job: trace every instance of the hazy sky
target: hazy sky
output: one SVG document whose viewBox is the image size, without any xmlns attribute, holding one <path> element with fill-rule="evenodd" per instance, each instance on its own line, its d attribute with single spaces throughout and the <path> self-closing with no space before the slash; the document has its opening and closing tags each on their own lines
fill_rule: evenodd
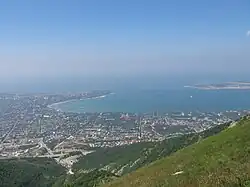
<svg viewBox="0 0 250 187">
<path fill-rule="evenodd" d="M 173 74 L 177 75 L 211 73 L 249 73 L 250 63 L 250 37 L 246 36 L 250 28 L 250 0 L 133 0 L 44 0 L 2 0 L 0 4 L 0 78 L 9 79 L 48 77 L 109 76 L 146 75 Z"/>
</svg>

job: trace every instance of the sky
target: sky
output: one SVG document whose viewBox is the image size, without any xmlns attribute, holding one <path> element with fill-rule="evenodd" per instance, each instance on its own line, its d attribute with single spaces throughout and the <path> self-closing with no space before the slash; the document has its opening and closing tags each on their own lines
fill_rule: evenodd
<svg viewBox="0 0 250 187">
<path fill-rule="evenodd" d="M 236 75 L 249 74 L 250 62 L 250 0 L 191 0 L 187 1 L 181 0 L 128 0 L 124 1 L 110 0 L 52 0 L 35 1 L 31 0 L 2 0 L 0 4 L 0 82 L 6 82 L 13 80 L 57 79 L 62 78 L 93 77 L 91 78 L 114 77 L 118 78 L 127 77 L 171 75 L 187 77 L 192 75 L 203 76 L 217 74 Z"/>
</svg>

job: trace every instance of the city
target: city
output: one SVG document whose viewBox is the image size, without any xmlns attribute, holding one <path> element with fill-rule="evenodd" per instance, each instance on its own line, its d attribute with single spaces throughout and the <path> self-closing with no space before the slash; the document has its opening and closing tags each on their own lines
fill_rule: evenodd
<svg viewBox="0 0 250 187">
<path fill-rule="evenodd" d="M 181 111 L 166 113 L 160 113 L 157 111 L 142 114 L 113 112 L 97 113 L 80 113 L 64 112 L 51 107 L 53 104 L 70 100 L 101 97 L 112 93 L 109 91 L 91 91 L 93 92 L 58 94 L 0 94 L 1 107 L 0 118 L 0 133 L 1 137 L 0 152 L 1 159 L 11 158 L 36 157 L 50 157 L 54 159 L 63 166 L 68 167 L 78 160 L 77 158 L 92 152 L 101 147 L 113 147 L 141 142 L 160 141 L 169 138 L 186 134 L 200 132 L 222 123 L 233 121 L 249 113 L 249 111 L 226 111 L 218 113 L 212 112 L 203 112 L 195 111 L 187 113 Z"/>
</svg>

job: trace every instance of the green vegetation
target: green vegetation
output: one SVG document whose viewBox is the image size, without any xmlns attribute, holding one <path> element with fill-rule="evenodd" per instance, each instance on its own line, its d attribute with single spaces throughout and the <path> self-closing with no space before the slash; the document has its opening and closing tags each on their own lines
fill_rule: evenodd
<svg viewBox="0 0 250 187">
<path fill-rule="evenodd" d="M 69 175 L 65 177 L 61 177 L 52 187 L 96 187 L 111 181 L 117 178 L 117 176 L 109 172 L 102 170 L 94 170 L 88 173 L 82 173 L 78 172 L 77 174 L 73 175 Z"/>
<path fill-rule="evenodd" d="M 60 159 L 64 159 L 69 157 L 78 155 L 81 156 L 82 154 L 82 152 L 80 151 L 74 151 L 70 152 L 61 157 L 60 158 Z"/>
<path fill-rule="evenodd" d="M 59 165 L 51 159 L 43 158 L 34 158 L 30 159 L 16 159 L 4 160 L 0 160 L 0 186 L 3 187 L 50 187 L 60 175 L 64 174 L 65 172 L 64 168 Z"/>
<path fill-rule="evenodd" d="M 203 138 L 219 133 L 230 125 L 230 123 L 226 123 L 217 126 L 198 134 L 190 134 L 168 139 L 161 142 L 155 142 L 139 143 L 125 146 L 102 149 L 99 149 L 96 151 L 81 158 L 78 162 L 74 164 L 74 172 L 82 169 L 88 170 L 99 169 L 103 169 L 122 175 L 128 173 L 159 159 L 167 156 L 178 150 L 190 145 L 199 141 Z"/>
<path fill-rule="evenodd" d="M 231 187 L 237 187 L 239 186 L 246 187 L 250 185 L 250 126 L 250 119 L 244 118 L 238 122 L 236 126 L 229 128 L 218 134 L 199 141 L 199 142 L 189 146 L 151 164 L 116 180 L 105 186 L 108 187 L 129 187 L 127 186 L 136 187 L 158 187 L 162 186 L 167 187 L 194 187 L 198 186 L 207 187 L 214 187 L 218 186 Z"/>
</svg>

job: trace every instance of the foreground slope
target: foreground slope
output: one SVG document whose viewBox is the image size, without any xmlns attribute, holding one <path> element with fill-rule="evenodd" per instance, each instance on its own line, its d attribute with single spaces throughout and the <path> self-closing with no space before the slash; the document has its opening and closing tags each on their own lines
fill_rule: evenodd
<svg viewBox="0 0 250 187">
<path fill-rule="evenodd" d="M 179 186 L 183 187 L 208 186 L 223 186 L 227 187 L 246 186 L 250 179 L 250 120 L 245 118 L 239 121 L 236 126 L 227 129 L 216 135 L 200 141 L 177 152 L 168 157 L 159 160 L 151 164 L 121 178 L 105 186 L 114 187 L 122 186 L 126 187 L 133 186 L 138 187 L 140 186 L 145 187 L 168 186 L 172 187 Z"/>
</svg>

